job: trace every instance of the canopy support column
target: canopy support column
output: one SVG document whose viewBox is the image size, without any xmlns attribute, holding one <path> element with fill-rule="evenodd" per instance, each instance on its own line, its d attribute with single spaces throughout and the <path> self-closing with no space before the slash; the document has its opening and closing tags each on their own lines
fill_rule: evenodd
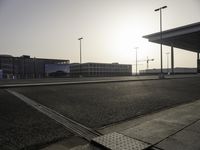
<svg viewBox="0 0 200 150">
<path fill-rule="evenodd" d="M 174 48 L 175 47 L 171 46 L 171 74 L 174 74 Z"/>
<path fill-rule="evenodd" d="M 200 63 L 199 56 L 199 52 L 197 52 L 197 73 L 200 73 Z"/>
</svg>

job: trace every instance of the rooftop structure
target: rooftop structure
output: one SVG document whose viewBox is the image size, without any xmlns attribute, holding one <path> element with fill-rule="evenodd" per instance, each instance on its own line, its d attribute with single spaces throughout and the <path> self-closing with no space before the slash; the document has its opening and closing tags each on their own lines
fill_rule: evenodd
<svg viewBox="0 0 200 150">
<path fill-rule="evenodd" d="M 195 23 L 179 27 L 168 30 L 162 32 L 162 42 L 160 37 L 161 33 L 159 32 L 148 35 L 143 36 L 143 38 L 147 38 L 150 42 L 161 44 L 161 43 L 164 45 L 172 47 L 171 48 L 171 71 L 173 74 L 174 70 L 174 48 L 178 48 L 194 52 L 198 53 L 197 54 L 197 72 L 200 72 L 200 63 L 199 59 L 200 47 L 200 22 L 196 22 L 198 23 Z"/>
</svg>

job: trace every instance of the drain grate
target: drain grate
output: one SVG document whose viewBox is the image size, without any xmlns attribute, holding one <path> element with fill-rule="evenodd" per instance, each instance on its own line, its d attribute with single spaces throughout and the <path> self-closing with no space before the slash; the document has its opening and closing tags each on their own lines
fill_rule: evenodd
<svg viewBox="0 0 200 150">
<path fill-rule="evenodd" d="M 7 89 L 7 91 L 20 99 L 26 103 L 44 114 L 58 122 L 74 133 L 84 138 L 89 141 L 94 138 L 101 135 L 100 133 L 79 123 L 66 117 L 59 113 L 43 105 L 42 105 L 27 97 L 22 94 L 19 93 L 11 90 L 9 89 Z"/>
</svg>

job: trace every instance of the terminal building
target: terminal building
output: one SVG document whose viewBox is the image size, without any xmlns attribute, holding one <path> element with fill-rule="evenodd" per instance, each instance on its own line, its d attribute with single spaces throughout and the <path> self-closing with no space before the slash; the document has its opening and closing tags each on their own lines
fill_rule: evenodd
<svg viewBox="0 0 200 150">
<path fill-rule="evenodd" d="M 71 76 L 79 76 L 92 77 L 96 77 L 113 76 L 131 76 L 132 74 L 132 65 L 125 64 L 111 63 L 82 63 L 84 64 L 75 63 L 70 65 L 70 72 Z"/>
<path fill-rule="evenodd" d="M 36 58 L 31 58 L 30 56 L 26 55 L 24 55 L 20 57 L 14 57 L 10 55 L 0 55 L 0 73 L 1 78 L 17 79 L 28 78 L 41 78 L 47 76 L 48 76 L 47 64 L 55 65 L 60 64 L 64 64 L 68 65 L 70 62 L 69 60 L 55 59 Z"/>
</svg>

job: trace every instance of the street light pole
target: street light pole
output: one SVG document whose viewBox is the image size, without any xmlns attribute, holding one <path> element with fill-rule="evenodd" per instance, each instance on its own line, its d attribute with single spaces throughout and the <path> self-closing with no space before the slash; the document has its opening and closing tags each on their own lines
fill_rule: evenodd
<svg viewBox="0 0 200 150">
<path fill-rule="evenodd" d="M 153 10 L 155 11 L 159 11 L 160 13 L 160 50 L 161 64 L 161 76 L 159 77 L 163 78 L 164 77 L 163 74 L 163 66 L 162 53 L 162 9 L 168 8 L 166 7 L 168 6 L 165 6 L 161 7 L 157 9 Z"/>
<path fill-rule="evenodd" d="M 137 75 L 137 53 L 138 47 L 135 47 L 136 55 L 136 77 Z"/>
<path fill-rule="evenodd" d="M 77 39 L 80 41 L 80 69 L 79 67 L 80 71 L 80 77 L 82 74 L 82 70 L 81 66 L 82 62 L 82 51 L 81 47 L 82 49 L 81 40 L 84 38 L 82 37 Z"/>
</svg>

